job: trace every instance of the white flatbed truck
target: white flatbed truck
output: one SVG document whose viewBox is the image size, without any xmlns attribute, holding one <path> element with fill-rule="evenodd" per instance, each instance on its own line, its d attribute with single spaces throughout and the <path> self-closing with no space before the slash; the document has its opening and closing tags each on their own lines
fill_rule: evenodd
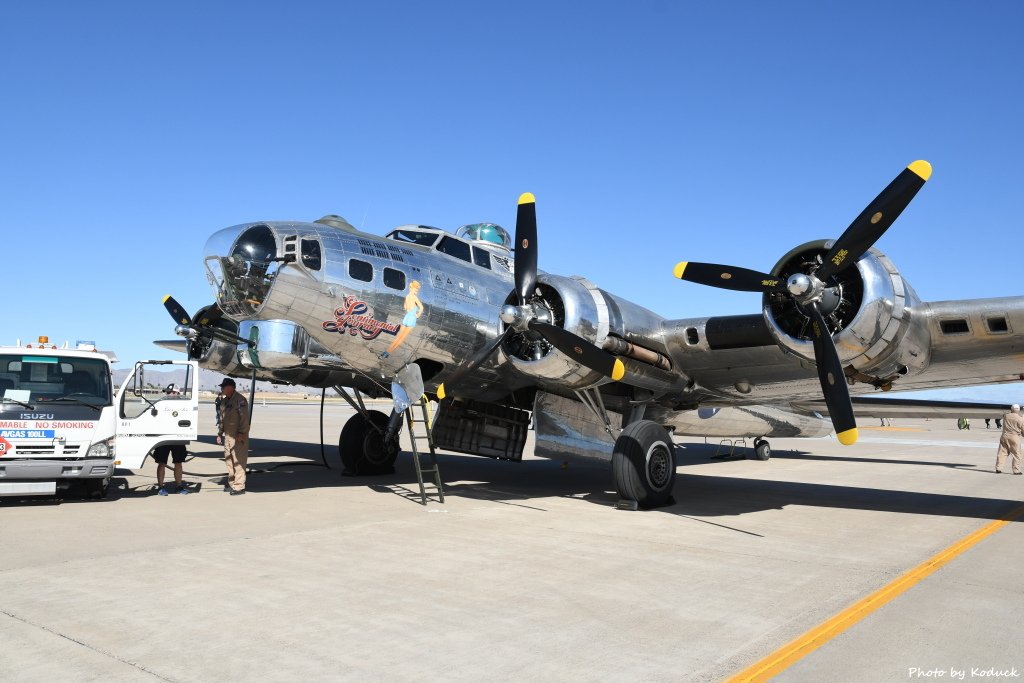
<svg viewBox="0 0 1024 683">
<path fill-rule="evenodd" d="M 198 437 L 198 364 L 194 361 L 144 361 L 136 363 L 133 371 L 115 392 L 112 385 L 113 354 L 98 351 L 92 342 L 79 342 L 74 349 L 58 348 L 42 336 L 36 344 L 0 346 L 0 498 L 58 494 L 76 485 L 93 498 L 105 498 L 116 468 L 138 470 L 155 446 L 187 444 Z M 155 371 L 176 371 L 173 391 L 145 381 Z"/>
</svg>

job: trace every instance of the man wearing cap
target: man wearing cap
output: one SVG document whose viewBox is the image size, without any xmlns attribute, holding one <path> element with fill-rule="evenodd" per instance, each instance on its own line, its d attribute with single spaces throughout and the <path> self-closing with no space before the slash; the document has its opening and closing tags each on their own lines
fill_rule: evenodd
<svg viewBox="0 0 1024 683">
<path fill-rule="evenodd" d="M 235 390 L 235 381 L 230 378 L 225 378 L 220 385 L 223 396 L 218 410 L 219 422 L 218 444 L 223 443 L 227 473 L 227 481 L 224 490 L 232 495 L 240 495 L 245 493 L 249 425 L 249 407 L 246 398 Z"/>
<path fill-rule="evenodd" d="M 1013 404 L 1009 412 L 1005 414 L 1002 420 L 1003 426 L 998 448 L 995 470 L 996 473 L 1001 473 L 1008 454 L 1010 457 L 1014 475 L 1022 475 L 1021 464 L 1020 443 L 1021 437 L 1024 432 L 1024 418 L 1021 414 L 1020 404 Z"/>
</svg>

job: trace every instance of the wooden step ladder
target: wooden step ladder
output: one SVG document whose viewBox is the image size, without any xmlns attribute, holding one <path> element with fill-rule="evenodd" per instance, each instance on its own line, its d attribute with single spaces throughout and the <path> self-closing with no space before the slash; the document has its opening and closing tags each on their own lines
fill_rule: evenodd
<svg viewBox="0 0 1024 683">
<path fill-rule="evenodd" d="M 436 489 L 439 502 L 444 504 L 444 491 L 432 435 L 432 417 L 427 396 L 421 396 L 420 401 L 412 405 L 406 410 L 405 414 L 409 432 L 413 460 L 419 485 L 422 504 L 426 507 L 428 500 L 426 488 L 431 485 Z M 424 467 L 420 457 L 421 453 L 420 446 L 421 442 L 426 442 L 430 463 L 429 467 Z M 425 482 L 424 474 L 433 476 L 433 483 Z M 414 412 L 418 407 L 422 418 L 416 419 Z"/>
</svg>

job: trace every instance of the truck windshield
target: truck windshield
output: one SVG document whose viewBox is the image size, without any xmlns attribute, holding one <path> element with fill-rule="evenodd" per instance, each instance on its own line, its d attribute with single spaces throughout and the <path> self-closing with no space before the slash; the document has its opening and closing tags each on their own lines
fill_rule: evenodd
<svg viewBox="0 0 1024 683">
<path fill-rule="evenodd" d="M 111 404 L 111 383 L 109 365 L 105 360 L 68 356 L 34 355 L 27 348 L 25 353 L 0 353 L 0 395 L 18 401 L 30 403 L 53 401 L 67 396 L 97 406 Z"/>
</svg>

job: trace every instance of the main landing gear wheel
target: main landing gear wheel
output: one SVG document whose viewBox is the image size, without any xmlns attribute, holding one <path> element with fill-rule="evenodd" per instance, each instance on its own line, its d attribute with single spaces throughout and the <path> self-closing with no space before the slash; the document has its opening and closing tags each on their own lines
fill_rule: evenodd
<svg viewBox="0 0 1024 683">
<path fill-rule="evenodd" d="M 670 504 L 676 471 L 673 443 L 666 429 L 657 423 L 647 420 L 641 420 L 626 427 L 615 442 L 612 458 L 612 467 L 616 490 L 621 498 L 636 501 L 640 508 L 653 508 Z"/>
<path fill-rule="evenodd" d="M 756 439 L 754 442 L 754 458 L 758 460 L 765 461 L 769 460 L 771 456 L 771 449 L 768 441 L 763 439 Z"/>
<path fill-rule="evenodd" d="M 399 452 L 398 439 L 389 444 L 385 443 L 384 436 L 388 423 L 388 417 L 380 411 L 370 410 L 368 415 L 376 429 L 360 414 L 353 415 L 345 424 L 340 434 L 339 445 L 341 460 L 347 474 L 366 475 L 381 475 L 395 473 L 394 464 Z"/>
</svg>

